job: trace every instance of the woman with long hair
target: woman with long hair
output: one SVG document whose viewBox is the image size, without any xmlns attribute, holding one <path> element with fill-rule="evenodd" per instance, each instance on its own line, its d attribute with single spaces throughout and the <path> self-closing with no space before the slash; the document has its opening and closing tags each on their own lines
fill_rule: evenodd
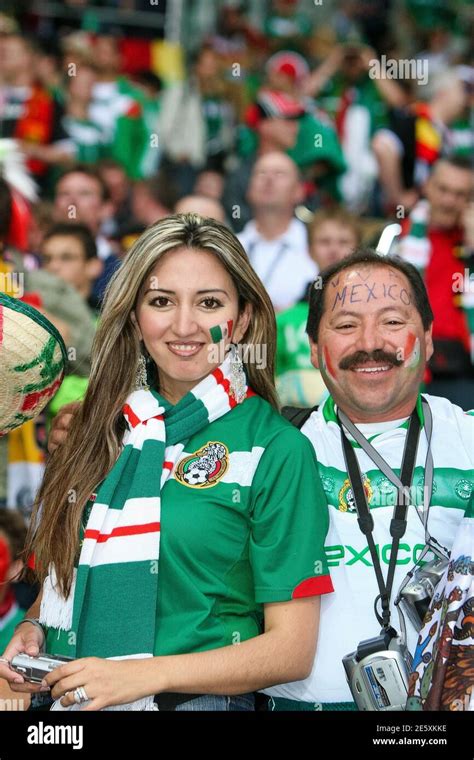
<svg viewBox="0 0 474 760">
<path fill-rule="evenodd" d="M 254 710 L 253 691 L 275 684 L 305 678 L 311 670 L 317 638 L 319 595 L 332 590 L 322 549 L 329 519 L 311 445 L 301 433 L 279 416 L 273 380 L 275 321 L 272 304 L 235 236 L 223 224 L 192 214 L 167 217 L 146 230 L 128 254 L 109 285 L 94 345 L 90 382 L 85 400 L 74 416 L 65 442 L 51 454 L 32 518 L 27 551 L 35 556 L 35 569 L 43 589 L 29 616 L 40 620 L 22 623 L 3 656 L 7 660 L 20 651 L 35 655 L 44 642 L 46 652 L 74 658 L 48 675 L 42 690 L 50 688 L 55 709 Z M 0 662 L 0 673 L 16 691 L 39 690 Z"/>
</svg>

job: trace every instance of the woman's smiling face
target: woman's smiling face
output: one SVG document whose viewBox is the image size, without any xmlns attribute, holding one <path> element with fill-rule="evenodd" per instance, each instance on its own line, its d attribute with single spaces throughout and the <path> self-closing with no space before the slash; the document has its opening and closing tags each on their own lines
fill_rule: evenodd
<svg viewBox="0 0 474 760">
<path fill-rule="evenodd" d="M 142 286 L 135 311 L 135 318 L 140 338 L 159 370 L 160 391 L 170 402 L 175 403 L 218 366 L 209 350 L 211 345 L 210 328 L 232 320 L 234 326 L 232 335 L 225 343 L 240 341 L 247 330 L 250 314 L 248 305 L 239 316 L 238 294 L 231 276 L 216 255 L 205 250 L 181 247 L 165 253 L 156 264 Z"/>
</svg>

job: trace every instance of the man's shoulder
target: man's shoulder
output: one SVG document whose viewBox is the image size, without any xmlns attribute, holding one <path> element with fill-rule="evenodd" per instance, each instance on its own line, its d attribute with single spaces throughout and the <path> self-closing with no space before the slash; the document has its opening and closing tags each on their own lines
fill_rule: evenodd
<svg viewBox="0 0 474 760">
<path fill-rule="evenodd" d="M 297 235 L 301 238 L 301 237 L 307 242 L 308 235 L 306 225 L 299 219 L 295 216 L 293 216 L 290 222 L 285 234 L 288 234 L 292 236 Z"/>
<path fill-rule="evenodd" d="M 460 424 L 474 425 L 474 409 L 468 410 L 464 410 L 460 407 L 444 397 L 438 396 L 434 396 L 423 393 L 423 397 L 427 400 L 431 409 L 433 417 L 433 425 L 441 425 L 443 421 L 451 420 L 456 421 Z"/>
<path fill-rule="evenodd" d="M 251 240 L 256 239 L 257 235 L 255 222 L 254 219 L 250 219 L 245 225 L 241 231 L 236 235 L 243 246 L 248 245 Z"/>
</svg>

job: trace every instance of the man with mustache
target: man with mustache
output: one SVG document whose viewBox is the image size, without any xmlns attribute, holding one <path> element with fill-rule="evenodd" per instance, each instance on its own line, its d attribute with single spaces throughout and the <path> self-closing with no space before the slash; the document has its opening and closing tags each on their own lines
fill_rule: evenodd
<svg viewBox="0 0 474 760">
<path fill-rule="evenodd" d="M 429 563 L 438 553 L 447 557 L 474 488 L 474 418 L 446 399 L 419 393 L 425 367 L 433 352 L 432 333 L 433 315 L 421 277 L 413 266 L 395 257 L 381 256 L 370 250 L 361 249 L 325 270 L 315 282 L 310 297 L 307 331 L 311 348 L 312 364 L 322 372 L 331 396 L 316 410 L 303 410 L 292 420 L 313 443 L 330 514 L 326 553 L 335 593 L 322 600 L 318 648 L 312 672 L 308 679 L 267 689 L 270 710 L 343 710 L 357 709 L 346 680 L 342 659 L 357 649 L 359 642 L 379 636 L 382 626 L 392 626 L 400 633 L 400 622 L 394 602 L 406 575 L 420 559 Z M 373 552 L 359 526 L 358 511 L 363 516 L 363 500 L 373 521 Z M 413 655 L 419 634 L 405 613 L 408 651 Z M 375 574 L 379 568 L 383 584 L 389 585 L 389 574 L 394 573 L 391 593 L 385 597 Z M 406 489 L 398 489 L 387 476 L 398 475 Z M 430 488 L 429 454 L 433 461 L 433 482 Z M 426 531 L 423 521 L 427 514 Z"/>
</svg>

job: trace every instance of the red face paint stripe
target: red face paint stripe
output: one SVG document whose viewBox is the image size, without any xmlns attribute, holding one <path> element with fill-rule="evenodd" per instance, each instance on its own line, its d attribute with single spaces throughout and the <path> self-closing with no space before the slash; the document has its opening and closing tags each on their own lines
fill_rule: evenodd
<svg viewBox="0 0 474 760">
<path fill-rule="evenodd" d="M 324 349 L 324 353 L 326 365 L 328 371 L 332 378 L 335 376 L 334 369 L 332 365 L 327 346 L 325 346 Z"/>
<path fill-rule="evenodd" d="M 319 576 L 306 579 L 295 587 L 292 594 L 292 598 L 299 598 L 316 595 L 320 595 L 333 592 L 334 590 L 331 578 L 328 574 L 324 576 Z"/>
<path fill-rule="evenodd" d="M 409 358 L 413 351 L 416 340 L 416 336 L 412 333 L 409 333 L 406 343 L 405 348 L 405 359 Z"/>
<path fill-rule="evenodd" d="M 97 530 L 85 530 L 84 539 L 93 539 L 97 541 L 97 543 L 104 543 L 111 538 L 125 536 L 137 535 L 156 532 L 160 531 L 160 522 L 156 523 L 152 523 L 145 525 L 127 526 L 116 528 L 109 534 L 102 534 Z"/>
</svg>

